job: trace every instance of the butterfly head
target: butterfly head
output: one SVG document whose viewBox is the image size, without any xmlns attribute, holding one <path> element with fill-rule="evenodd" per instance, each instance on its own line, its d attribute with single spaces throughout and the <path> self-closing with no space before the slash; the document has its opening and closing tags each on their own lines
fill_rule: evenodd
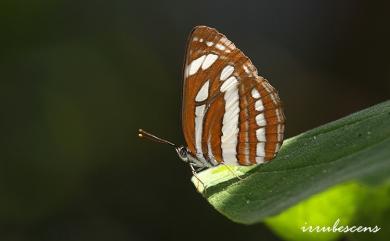
<svg viewBox="0 0 390 241">
<path fill-rule="evenodd" d="M 184 162 L 188 162 L 189 158 L 188 157 L 188 151 L 186 147 L 182 146 L 179 146 L 175 148 L 176 151 L 180 159 L 184 161 Z"/>
</svg>

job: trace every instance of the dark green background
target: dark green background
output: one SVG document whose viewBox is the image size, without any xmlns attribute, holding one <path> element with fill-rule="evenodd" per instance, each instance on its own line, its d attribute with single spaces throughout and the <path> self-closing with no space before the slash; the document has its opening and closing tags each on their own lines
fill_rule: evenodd
<svg viewBox="0 0 390 241">
<path fill-rule="evenodd" d="M 287 137 L 388 99 L 390 95 L 390 68 L 389 8 L 381 1 L 126 1 L 16 1 L 0 2 L 0 101 L 1 105 L 0 200 L 0 240 L 10 241 L 43 240 L 226 240 L 279 240 L 263 225 L 245 226 L 232 223 L 214 210 L 195 190 L 189 180 L 191 173 L 169 147 L 139 140 L 136 135 L 138 128 L 142 127 L 177 143 L 183 143 L 180 120 L 180 106 L 183 57 L 187 35 L 193 26 L 201 24 L 215 27 L 226 35 L 249 56 L 262 74 L 277 88 L 284 103 L 287 120 Z"/>
</svg>

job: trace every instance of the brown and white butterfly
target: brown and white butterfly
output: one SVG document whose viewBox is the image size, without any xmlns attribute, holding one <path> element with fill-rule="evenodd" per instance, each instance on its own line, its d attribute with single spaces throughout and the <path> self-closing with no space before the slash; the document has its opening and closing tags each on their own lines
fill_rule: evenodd
<svg viewBox="0 0 390 241">
<path fill-rule="evenodd" d="M 182 111 L 182 127 L 187 146 L 178 146 L 166 140 L 157 137 L 141 129 L 139 135 L 174 146 L 179 157 L 190 165 L 194 173 L 220 164 L 233 165 L 252 165 L 267 162 L 275 157 L 283 141 L 285 117 L 277 91 L 262 77 L 258 75 L 257 70 L 247 56 L 222 34 L 215 29 L 205 26 L 197 26 L 192 31 L 188 39 L 185 60 Z"/>
</svg>

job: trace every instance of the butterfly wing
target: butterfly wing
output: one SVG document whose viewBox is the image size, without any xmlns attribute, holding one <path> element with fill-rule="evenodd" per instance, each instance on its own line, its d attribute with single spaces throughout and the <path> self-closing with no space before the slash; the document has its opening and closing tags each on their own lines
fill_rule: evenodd
<svg viewBox="0 0 390 241">
<path fill-rule="evenodd" d="M 284 126 L 284 117 L 277 91 L 263 78 L 257 75 L 257 71 L 249 59 L 229 40 L 215 29 L 204 26 L 197 26 L 192 32 L 189 37 L 184 70 L 183 98 L 182 115 L 183 133 L 190 152 L 199 159 L 204 160 L 213 165 L 223 162 L 230 165 L 249 165 L 270 160 L 275 156 L 283 140 Z"/>
</svg>

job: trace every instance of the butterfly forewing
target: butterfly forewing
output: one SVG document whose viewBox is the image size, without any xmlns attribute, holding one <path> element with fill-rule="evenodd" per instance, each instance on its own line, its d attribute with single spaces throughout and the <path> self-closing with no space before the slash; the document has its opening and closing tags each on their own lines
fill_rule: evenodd
<svg viewBox="0 0 390 241">
<path fill-rule="evenodd" d="M 213 166 L 223 162 L 230 165 L 249 165 L 271 160 L 276 154 L 283 140 L 284 126 L 284 117 L 277 91 L 263 78 L 257 75 L 257 71 L 249 59 L 230 41 L 215 29 L 204 26 L 198 26 L 192 32 L 188 40 L 184 70 L 183 100 L 182 115 L 183 132 L 190 152 L 197 158 L 205 160 Z"/>
</svg>

